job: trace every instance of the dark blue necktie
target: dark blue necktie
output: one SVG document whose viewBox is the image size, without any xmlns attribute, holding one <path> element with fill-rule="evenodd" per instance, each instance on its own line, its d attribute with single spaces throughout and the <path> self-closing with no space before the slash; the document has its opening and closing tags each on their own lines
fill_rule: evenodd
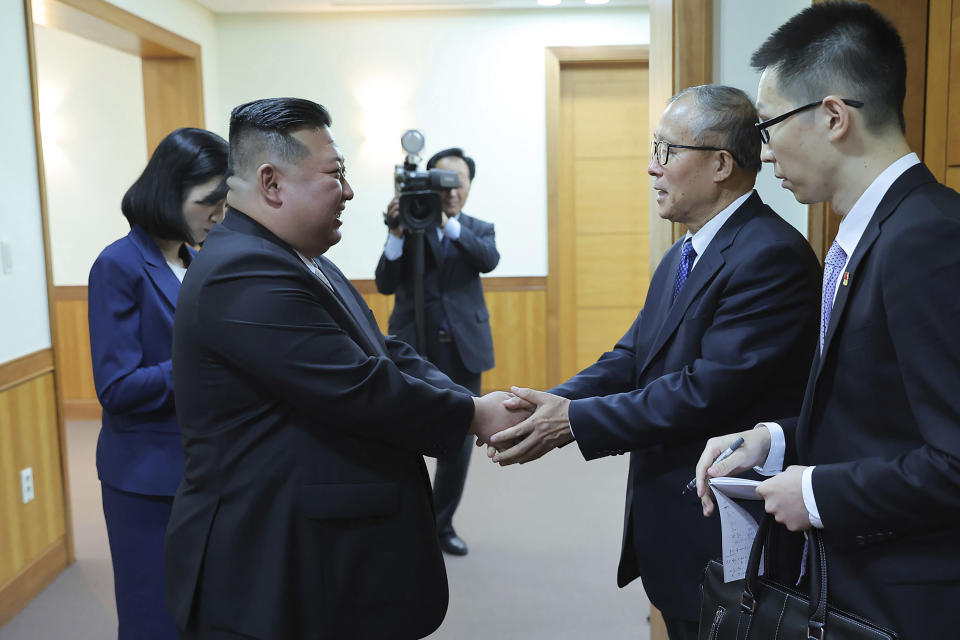
<svg viewBox="0 0 960 640">
<path fill-rule="evenodd" d="M 684 242 L 678 267 L 676 282 L 674 287 L 673 296 L 673 301 L 675 301 L 684 285 L 691 270 L 692 266 L 697 254 L 692 245 L 691 239 L 687 238 Z"/>
</svg>

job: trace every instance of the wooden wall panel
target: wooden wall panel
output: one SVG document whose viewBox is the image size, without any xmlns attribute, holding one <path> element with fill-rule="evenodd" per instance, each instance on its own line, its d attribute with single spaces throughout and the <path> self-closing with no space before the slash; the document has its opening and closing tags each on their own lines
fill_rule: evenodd
<svg viewBox="0 0 960 640">
<path fill-rule="evenodd" d="M 482 385 L 484 392 L 501 389 L 508 389 L 513 384 L 542 390 L 548 386 L 546 371 L 547 330 L 546 323 L 546 286 L 544 278 L 484 278 L 485 299 L 490 312 L 496 364 L 495 368 L 483 374 Z M 387 333 L 389 315 L 392 310 L 394 297 L 376 293 L 371 281 L 353 281 L 376 317 L 382 332 Z"/>
<path fill-rule="evenodd" d="M 152 152 L 163 138 L 174 129 L 181 127 L 204 127 L 204 121 L 200 53 L 194 58 L 158 58 L 142 60 L 142 69 L 148 155 Z"/>
<path fill-rule="evenodd" d="M 576 237 L 576 252 L 579 267 L 575 291 L 578 311 L 587 308 L 602 310 L 606 308 L 626 308 L 634 314 L 644 305 L 650 277 L 648 266 L 649 236 L 646 232 L 634 234 L 581 234 Z"/>
<path fill-rule="evenodd" d="M 947 169 L 945 179 L 945 184 L 956 191 L 960 192 L 960 167 L 951 167 Z"/>
<path fill-rule="evenodd" d="M 546 290 L 492 291 L 485 294 L 490 313 L 496 363 L 495 368 L 483 374 L 482 385 L 484 391 L 507 389 L 512 385 L 541 389 L 547 388 L 546 359 L 547 342 L 546 321 Z"/>
<path fill-rule="evenodd" d="M 960 0 L 953 0 L 952 9 L 950 47 L 949 61 L 950 67 L 948 91 L 948 123 L 947 130 L 943 133 L 947 140 L 947 164 L 953 166 L 960 166 Z"/>
<path fill-rule="evenodd" d="M 948 91 L 950 72 L 951 34 L 951 0 L 929 0 L 929 30 L 927 40 L 927 69 L 923 161 L 939 181 L 945 181 L 948 128 Z"/>
<path fill-rule="evenodd" d="M 54 370 L 54 357 L 51 349 L 44 349 L 8 362 L 0 364 L 0 391 L 4 391 Z"/>
<path fill-rule="evenodd" d="M 64 498 L 53 373 L 47 373 L 0 393 L 0 475 L 4 480 L 0 484 L 0 520 L 4 542 L 0 547 L 0 585 L 6 584 L 65 535 Z M 20 470 L 32 466 L 36 499 L 25 505 L 21 501 Z"/>
<path fill-rule="evenodd" d="M 96 400 L 91 360 L 87 310 L 85 295 L 83 300 L 55 300 L 56 320 L 60 338 L 57 348 L 57 361 L 64 374 L 61 380 L 61 386 L 64 400 Z"/>
</svg>

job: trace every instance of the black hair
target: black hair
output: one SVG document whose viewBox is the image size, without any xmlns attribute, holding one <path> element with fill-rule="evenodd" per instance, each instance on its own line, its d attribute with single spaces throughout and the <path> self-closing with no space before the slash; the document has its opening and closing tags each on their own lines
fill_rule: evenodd
<svg viewBox="0 0 960 640">
<path fill-rule="evenodd" d="M 266 152 L 277 158 L 290 162 L 298 162 L 308 154 L 307 147 L 289 134 L 304 127 L 318 129 L 330 126 L 332 122 L 329 113 L 322 105 L 306 99 L 284 97 L 256 100 L 239 105 L 232 110 L 229 128 L 230 152 L 230 174 L 246 171 Z"/>
<path fill-rule="evenodd" d="M 121 210 L 131 226 L 136 223 L 154 237 L 196 244 L 183 213 L 184 201 L 190 189 L 218 177 L 222 179 L 217 188 L 203 200 L 203 204 L 214 204 L 223 200 L 227 192 L 226 179 L 228 163 L 228 149 L 226 141 L 217 134 L 199 128 L 179 128 L 167 135 L 156 148 L 142 173 L 125 194 L 121 203 Z"/>
<path fill-rule="evenodd" d="M 698 112 L 697 120 L 690 126 L 696 131 L 694 144 L 716 146 L 726 149 L 742 169 L 755 175 L 761 170 L 761 138 L 754 124 L 758 121 L 756 108 L 747 94 L 739 89 L 727 86 L 711 84 L 690 87 L 678 93 L 670 99 L 670 104 L 685 96 L 690 95 Z"/>
<path fill-rule="evenodd" d="M 864 102 L 863 113 L 868 128 L 878 132 L 896 123 L 905 132 L 903 106 L 906 90 L 906 58 L 903 43 L 894 25 L 875 9 L 864 2 L 836 1 L 815 4 L 794 16 L 775 31 L 752 55 L 751 64 L 758 72 L 770 67 L 777 72 L 777 90 L 799 104 L 816 101 L 830 95 Z"/>
<path fill-rule="evenodd" d="M 461 158 L 466 164 L 468 168 L 470 181 L 473 181 L 476 172 L 475 161 L 470 157 L 466 156 L 461 148 L 448 148 L 434 154 L 428 161 L 426 166 L 428 170 L 436 167 L 438 161 L 444 158 L 451 157 Z"/>
</svg>

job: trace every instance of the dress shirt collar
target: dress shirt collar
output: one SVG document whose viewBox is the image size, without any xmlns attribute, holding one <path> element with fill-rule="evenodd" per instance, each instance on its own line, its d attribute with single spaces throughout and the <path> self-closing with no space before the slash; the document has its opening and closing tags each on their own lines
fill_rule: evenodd
<svg viewBox="0 0 960 640">
<path fill-rule="evenodd" d="M 332 285 L 315 260 L 311 260 L 297 250 L 293 249 L 296 254 L 301 260 L 311 273 L 319 279 L 332 291 L 333 289 Z"/>
<path fill-rule="evenodd" d="M 691 268 L 695 266 L 697 262 L 706 250 L 712 240 L 723 225 L 744 202 L 754 193 L 752 189 L 736 199 L 725 208 L 704 224 L 697 233 L 692 234 L 688 231 L 684 239 L 690 238 L 694 249 L 696 252 L 696 257 Z"/>
<path fill-rule="evenodd" d="M 896 180 L 911 167 L 920 163 L 918 156 L 912 152 L 895 161 L 880 174 L 861 195 L 847 214 L 843 217 L 838 230 L 836 241 L 841 247 L 849 258 L 852 254 L 882 199 Z"/>
</svg>

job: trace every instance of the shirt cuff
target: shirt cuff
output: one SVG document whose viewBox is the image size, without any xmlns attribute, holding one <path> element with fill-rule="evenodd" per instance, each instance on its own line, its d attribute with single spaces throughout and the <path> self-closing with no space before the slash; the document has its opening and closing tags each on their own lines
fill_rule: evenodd
<svg viewBox="0 0 960 640">
<path fill-rule="evenodd" d="M 384 257 L 389 261 L 394 261 L 400 258 L 402 255 L 404 243 L 404 237 L 402 236 L 398 237 L 389 232 L 383 253 Z"/>
<path fill-rule="evenodd" d="M 763 465 L 754 467 L 754 469 L 759 475 L 772 476 L 782 472 L 785 449 L 785 437 L 782 428 L 778 423 L 768 422 L 764 422 L 757 425 L 766 427 L 770 433 L 771 440 L 768 455 Z"/>
<path fill-rule="evenodd" d="M 452 241 L 455 241 L 459 239 L 461 231 L 461 225 L 456 218 L 449 218 L 442 229 L 443 234 Z"/>
<path fill-rule="evenodd" d="M 814 527 L 820 529 L 824 528 L 823 524 L 820 518 L 812 486 L 812 473 L 816 466 L 810 466 L 805 468 L 802 474 L 802 493 L 804 504 L 808 512 L 810 524 Z"/>
</svg>

